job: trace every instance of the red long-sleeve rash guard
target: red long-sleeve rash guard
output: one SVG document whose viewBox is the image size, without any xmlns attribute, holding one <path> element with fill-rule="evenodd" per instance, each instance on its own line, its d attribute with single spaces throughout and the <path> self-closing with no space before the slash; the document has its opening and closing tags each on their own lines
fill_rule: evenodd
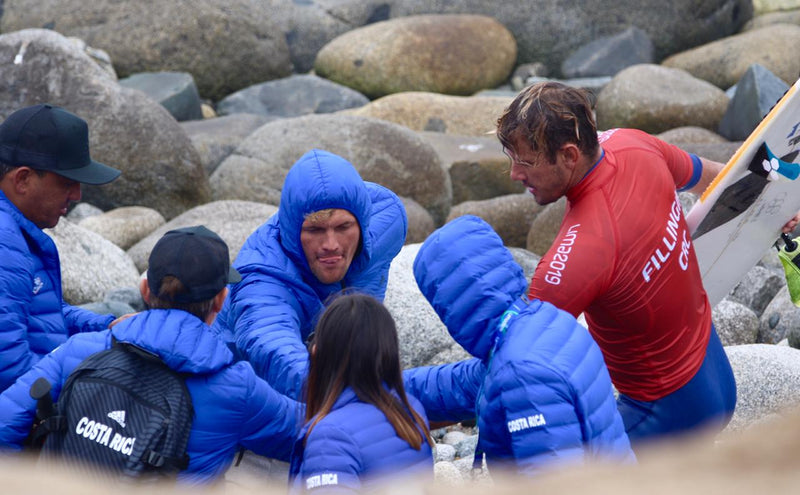
<svg viewBox="0 0 800 495">
<path fill-rule="evenodd" d="M 605 154 L 599 164 L 567 194 L 567 208 L 563 222 L 554 243 L 537 266 L 528 296 L 551 302 L 576 316 L 584 312 L 591 333 L 601 348 L 614 383 L 619 391 L 635 399 L 649 401 L 665 396 L 688 382 L 701 366 L 710 334 L 711 310 L 702 282 L 690 236 L 676 191 L 691 181 L 695 172 L 692 155 L 640 131 L 628 129 L 616 129 L 601 134 L 600 138 Z"/>
</svg>

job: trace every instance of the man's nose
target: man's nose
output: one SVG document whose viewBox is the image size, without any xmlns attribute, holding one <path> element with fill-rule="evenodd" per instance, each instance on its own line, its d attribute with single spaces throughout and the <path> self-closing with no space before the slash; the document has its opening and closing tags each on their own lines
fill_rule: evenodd
<svg viewBox="0 0 800 495">
<path fill-rule="evenodd" d="M 516 164 L 517 163 L 512 159 L 509 175 L 512 181 L 521 181 L 525 178 L 522 172 L 522 167 Z"/>
<path fill-rule="evenodd" d="M 327 229 L 323 237 L 323 246 L 322 244 L 323 249 L 331 251 L 335 251 L 338 247 L 338 240 L 333 229 Z"/>
<path fill-rule="evenodd" d="M 77 182 L 71 186 L 68 197 L 70 201 L 77 202 L 82 198 L 81 184 Z"/>
</svg>

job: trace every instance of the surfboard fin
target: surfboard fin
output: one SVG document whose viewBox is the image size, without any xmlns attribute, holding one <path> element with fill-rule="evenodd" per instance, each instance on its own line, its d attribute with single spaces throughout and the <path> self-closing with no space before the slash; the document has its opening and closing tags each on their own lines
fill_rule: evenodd
<svg viewBox="0 0 800 495">
<path fill-rule="evenodd" d="M 784 268 L 787 284 L 791 300 L 795 305 L 800 307 L 800 243 L 799 243 L 786 234 L 780 234 L 785 244 L 778 252 L 779 258 Z"/>
</svg>

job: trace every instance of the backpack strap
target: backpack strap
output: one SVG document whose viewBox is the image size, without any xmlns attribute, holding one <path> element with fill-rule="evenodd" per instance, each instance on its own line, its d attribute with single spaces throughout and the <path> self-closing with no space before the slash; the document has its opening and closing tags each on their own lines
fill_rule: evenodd
<svg viewBox="0 0 800 495">
<path fill-rule="evenodd" d="M 165 456 L 158 452 L 149 449 L 143 453 L 142 461 L 146 464 L 155 468 L 170 471 L 181 471 L 186 469 L 189 465 L 190 457 L 186 454 L 180 457 L 171 457 Z"/>
</svg>

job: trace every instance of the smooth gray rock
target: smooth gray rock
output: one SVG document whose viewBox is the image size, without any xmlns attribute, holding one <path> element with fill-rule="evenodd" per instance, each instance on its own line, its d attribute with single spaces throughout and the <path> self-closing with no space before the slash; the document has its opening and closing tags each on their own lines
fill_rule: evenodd
<svg viewBox="0 0 800 495">
<path fill-rule="evenodd" d="M 543 256 L 551 246 L 560 228 L 566 206 L 566 199 L 563 197 L 555 202 L 547 205 L 531 221 L 526 243 L 526 249 L 531 252 L 539 256 Z"/>
<path fill-rule="evenodd" d="M 215 199 L 237 199 L 278 204 L 286 173 L 303 154 L 313 148 L 323 149 L 341 156 L 351 162 L 363 179 L 383 185 L 402 197 L 410 197 L 430 212 L 437 224 L 443 221 L 450 209 L 452 194 L 450 178 L 432 147 L 415 133 L 401 126 L 380 120 L 339 114 L 316 114 L 301 117 L 289 118 L 265 124 L 241 143 L 237 150 L 222 163 L 210 178 Z"/>
<path fill-rule="evenodd" d="M 712 317 L 715 327 L 723 346 L 735 345 L 752 344 L 756 343 L 759 325 L 759 321 L 757 316 L 754 311 L 740 303 L 727 299 L 723 299 L 713 308 Z"/>
<path fill-rule="evenodd" d="M 458 430 L 452 430 L 447 432 L 442 439 L 442 443 L 449 445 L 455 446 L 469 437 L 466 433 Z"/>
<path fill-rule="evenodd" d="M 434 462 L 443 462 L 441 461 L 452 462 L 455 458 L 456 454 L 456 450 L 454 446 L 448 444 L 442 443 L 438 443 L 435 448 L 434 457 Z"/>
<path fill-rule="evenodd" d="M 773 344 L 779 342 L 788 336 L 788 334 L 791 329 L 800 327 L 800 309 L 792 303 L 789 295 L 788 288 L 784 285 L 766 308 L 760 318 L 758 338 L 757 342 Z"/>
<path fill-rule="evenodd" d="M 733 368 L 737 385 L 737 403 L 734 415 L 726 431 L 738 431 L 771 415 L 781 413 L 800 404 L 800 350 L 785 346 L 758 344 L 731 346 L 726 348 L 726 352 Z"/>
<path fill-rule="evenodd" d="M 661 133 L 656 136 L 660 139 L 680 147 L 686 143 L 714 144 L 727 143 L 727 139 L 713 131 L 701 127 L 693 126 L 683 126 L 674 128 Z"/>
<path fill-rule="evenodd" d="M 369 103 L 369 99 L 359 92 L 313 74 L 296 74 L 289 77 L 254 85 L 227 96 L 217 103 L 217 114 L 222 115 L 241 113 L 250 113 L 264 116 L 272 119 L 276 118 L 293 117 L 317 113 L 330 113 L 345 109 L 359 107 Z"/>
<path fill-rule="evenodd" d="M 408 244 L 420 243 L 424 241 L 436 227 L 433 219 L 429 212 L 411 198 L 401 197 L 401 199 L 405 208 L 408 221 L 408 230 L 405 243 Z"/>
<path fill-rule="evenodd" d="M 653 45 L 647 33 L 635 26 L 631 26 L 618 34 L 599 38 L 581 47 L 564 60 L 561 66 L 561 72 L 566 78 L 607 76 L 613 76 L 621 70 L 631 65 L 655 62 Z"/>
<path fill-rule="evenodd" d="M 121 77 L 137 73 L 167 70 L 192 73 L 202 97 L 217 100 L 232 92 L 256 83 L 287 76 L 292 72 L 285 32 L 273 20 L 269 9 L 260 3 L 249 0 L 194 0 L 190 3 L 180 0 L 161 0 L 156 4 L 145 2 L 123 2 L 115 0 L 6 0 L 4 4 L 4 13 L 0 21 L 0 32 L 9 32 L 25 28 L 37 28 L 47 25 L 57 32 L 83 39 L 90 45 L 107 51 Z"/>
<path fill-rule="evenodd" d="M 455 95 L 470 95 L 482 89 L 492 88 L 506 81 L 514 67 L 517 57 L 516 43 L 512 34 L 499 22 L 491 16 L 461 14 L 463 15 L 426 15 L 397 18 L 357 28 L 342 34 L 321 48 L 314 63 L 314 73 L 354 89 L 370 98 L 376 98 L 394 93 L 413 91 L 424 91 Z"/>
<path fill-rule="evenodd" d="M 526 279 L 530 281 L 539 262 L 540 256 L 526 249 L 507 246 L 514 259 L 522 268 Z"/>
<path fill-rule="evenodd" d="M 273 119 L 259 115 L 242 113 L 225 116 L 181 123 L 181 127 L 187 133 L 199 155 L 205 171 L 210 176 L 221 162 L 232 153 L 245 138 L 261 126 Z"/>
<path fill-rule="evenodd" d="M 719 127 L 719 133 L 730 140 L 745 140 L 763 118 L 783 95 L 790 86 L 760 64 L 752 64 L 736 85 L 737 89 L 727 108 Z"/>
<path fill-rule="evenodd" d="M 730 36 L 671 56 L 661 62 L 662 66 L 682 69 L 701 79 L 724 89 L 733 86 L 740 80 L 751 65 L 759 63 L 788 84 L 794 83 L 800 72 L 800 60 L 792 47 L 800 45 L 800 25 L 777 24 Z"/>
<path fill-rule="evenodd" d="M 139 279 L 139 272 L 130 257 L 121 249 L 98 234 L 74 224 L 70 220 L 62 218 L 54 229 L 44 229 L 48 235 L 52 237 L 58 249 L 61 266 L 61 282 L 63 290 L 63 299 L 70 304 L 75 305 L 100 301 L 109 290 L 120 287 L 137 286 Z"/>
<path fill-rule="evenodd" d="M 184 72 L 175 72 L 164 71 L 160 72 L 137 73 L 119 81 L 120 85 L 133 89 L 140 90 L 166 108 L 169 113 L 177 120 L 182 121 L 202 119 L 201 102 L 197 87 L 191 74 Z"/>
<path fill-rule="evenodd" d="M 122 249 L 126 250 L 166 222 L 164 218 L 158 211 L 150 208 L 132 206 L 117 208 L 113 210 L 81 220 L 79 225 L 100 235 L 117 245 Z"/>
<path fill-rule="evenodd" d="M 508 0 L 501 2 L 490 0 L 390 0 L 392 17 L 433 13 L 467 13 L 489 15 L 501 22 L 513 33 L 518 45 L 518 63 L 543 62 L 556 77 L 562 61 L 578 48 L 600 36 L 613 35 L 630 26 L 637 26 L 647 33 L 653 42 L 656 59 L 736 33 L 754 14 L 751 0 L 709 0 L 699 3 L 694 0 L 677 0 L 669 2 L 658 0 L 583 0 L 566 3 L 549 0 Z"/>
<path fill-rule="evenodd" d="M 438 153 L 444 166 L 450 174 L 453 192 L 453 205 L 468 201 L 483 200 L 514 193 L 524 192 L 524 186 L 510 179 L 508 175 L 510 167 L 508 158 L 502 151 L 502 147 L 495 136 L 467 136 L 434 132 L 421 132 L 420 135 L 428 141 Z"/>
<path fill-rule="evenodd" d="M 728 104 L 728 98 L 721 89 L 682 70 L 651 64 L 639 64 L 620 71 L 603 89 L 598 96 L 596 108 L 598 129 L 608 129 L 620 127 L 632 127 L 652 133 L 659 133 L 677 127 L 691 125 L 716 130 Z"/>
<path fill-rule="evenodd" d="M 80 305 L 78 306 L 98 314 L 112 314 L 116 317 L 137 312 L 134 308 L 127 304 L 117 301 L 102 301 L 100 302 L 92 302 Z"/>
<path fill-rule="evenodd" d="M 95 206 L 85 202 L 79 202 L 72 207 L 66 217 L 74 223 L 79 223 L 84 219 L 93 216 L 102 214 L 103 210 Z"/>
<path fill-rule="evenodd" d="M 448 221 L 463 215 L 471 214 L 480 217 L 492 226 L 506 246 L 523 247 L 527 246 L 527 237 L 534 219 L 544 208 L 537 203 L 531 194 L 525 192 L 516 194 L 507 195 L 479 201 L 469 201 L 453 206 L 448 217 Z"/>
<path fill-rule="evenodd" d="M 407 368 L 431 364 L 432 358 L 442 351 L 451 348 L 455 342 L 452 338 L 434 310 L 419 290 L 413 274 L 413 263 L 421 244 L 408 244 L 403 247 L 400 252 L 391 263 L 384 303 L 396 322 L 400 346 L 401 367 Z"/>
<path fill-rule="evenodd" d="M 4 118 L 18 108 L 46 101 L 63 107 L 88 121 L 92 158 L 122 170 L 122 176 L 106 186 L 83 186 L 83 200 L 105 210 L 123 206 L 144 206 L 156 209 L 168 219 L 183 211 L 209 200 L 209 186 L 198 156 L 189 139 L 166 109 L 142 93 L 122 87 L 84 53 L 62 35 L 50 30 L 31 29 L 0 35 L 0 59 L 20 62 L 0 64 L 0 118 Z"/>
<path fill-rule="evenodd" d="M 594 77 L 586 77 L 562 79 L 539 77 L 531 77 L 526 80 L 526 86 L 532 85 L 539 82 L 552 81 L 559 82 L 565 85 L 586 90 L 590 93 L 590 98 L 595 98 L 612 79 L 612 76 L 598 76 Z"/>
<path fill-rule="evenodd" d="M 228 244 L 231 261 L 233 261 L 247 238 L 255 230 L 277 211 L 277 207 L 270 205 L 254 202 L 230 200 L 208 203 L 189 210 L 168 222 L 137 243 L 127 251 L 141 273 L 147 269 L 149 255 L 156 242 L 168 231 L 178 228 L 199 225 L 204 225 L 219 235 Z"/>
<path fill-rule="evenodd" d="M 478 440 L 478 435 L 473 435 L 465 438 L 454 445 L 456 452 L 456 457 L 459 458 L 470 457 L 474 456 Z"/>
<path fill-rule="evenodd" d="M 137 311 L 143 311 L 147 308 L 140 291 L 139 287 L 135 287 L 122 287 L 110 290 L 105 295 L 102 302 L 113 303 L 121 303 L 130 307 Z"/>
<path fill-rule="evenodd" d="M 747 273 L 731 292 L 727 298 L 740 303 L 748 307 L 755 312 L 756 316 L 761 317 L 765 309 L 777 294 L 786 284 L 784 273 L 773 268 L 768 268 L 761 265 L 757 265 L 752 268 Z"/>
</svg>

